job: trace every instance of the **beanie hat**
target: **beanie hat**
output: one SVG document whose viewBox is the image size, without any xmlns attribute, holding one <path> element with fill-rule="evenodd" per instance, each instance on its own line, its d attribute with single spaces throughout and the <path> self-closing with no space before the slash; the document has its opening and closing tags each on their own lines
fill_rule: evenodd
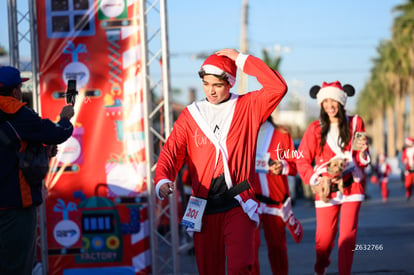
<svg viewBox="0 0 414 275">
<path fill-rule="evenodd" d="M 21 83 L 26 81 L 30 79 L 28 78 L 21 78 L 19 70 L 11 66 L 1 66 L 0 69 L 0 87 L 14 87 Z"/>
<path fill-rule="evenodd" d="M 208 57 L 204 62 L 201 67 L 201 71 L 204 71 L 206 74 L 219 75 L 223 74 L 223 72 L 227 75 L 228 79 L 229 82 L 231 86 L 234 86 L 236 79 L 237 71 L 237 67 L 234 61 L 231 59 L 225 56 L 221 56 L 214 54 Z"/>
<path fill-rule="evenodd" d="M 318 105 L 321 105 L 324 100 L 329 98 L 335 100 L 341 104 L 342 106 L 346 106 L 347 96 L 354 96 L 355 91 L 354 87 L 348 84 L 342 86 L 340 82 L 336 81 L 331 83 L 323 82 L 322 87 L 316 85 L 311 88 L 310 93 L 311 97 L 317 99 Z"/>
<path fill-rule="evenodd" d="M 414 139 L 410 137 L 406 137 L 405 142 L 406 146 L 410 146 L 410 147 L 414 145 Z"/>
</svg>

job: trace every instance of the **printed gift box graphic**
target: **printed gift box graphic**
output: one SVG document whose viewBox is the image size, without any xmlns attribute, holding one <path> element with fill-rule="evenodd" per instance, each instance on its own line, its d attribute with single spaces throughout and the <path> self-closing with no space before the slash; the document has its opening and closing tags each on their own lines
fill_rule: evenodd
<svg viewBox="0 0 414 275">
<path fill-rule="evenodd" d="M 49 254 L 51 255 L 75 254 L 81 252 L 82 244 L 81 221 L 81 213 L 74 202 L 65 202 L 63 199 L 59 198 L 54 202 L 53 211 L 50 211 L 48 217 L 47 229 L 49 233 L 48 236 Z"/>
</svg>

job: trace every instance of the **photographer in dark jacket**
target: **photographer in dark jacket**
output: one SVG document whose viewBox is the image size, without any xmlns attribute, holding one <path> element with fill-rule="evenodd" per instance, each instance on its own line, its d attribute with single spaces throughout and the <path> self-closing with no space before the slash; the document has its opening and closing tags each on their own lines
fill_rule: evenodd
<svg viewBox="0 0 414 275">
<path fill-rule="evenodd" d="M 40 143 L 50 146 L 52 152 L 56 145 L 64 142 L 72 135 L 73 127 L 70 121 L 74 114 L 73 106 L 69 105 L 63 107 L 60 116 L 60 121 L 55 123 L 48 119 L 43 119 L 35 112 L 23 103 L 21 87 L 23 82 L 28 80 L 20 77 L 20 71 L 10 66 L 2 66 L 0 70 L 0 130 L 12 143 L 7 145 L 0 139 L 0 275 L 8 274 L 21 275 L 31 274 L 34 261 L 37 217 L 36 207 L 42 203 L 42 197 L 41 193 L 42 183 L 29 185 L 19 168 L 16 150 L 23 150 L 28 143 Z"/>
</svg>

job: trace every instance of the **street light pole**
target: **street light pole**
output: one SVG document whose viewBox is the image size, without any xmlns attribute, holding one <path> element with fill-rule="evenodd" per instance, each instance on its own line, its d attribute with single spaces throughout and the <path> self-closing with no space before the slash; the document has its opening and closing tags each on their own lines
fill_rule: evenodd
<svg viewBox="0 0 414 275">
<path fill-rule="evenodd" d="M 248 52 L 247 30 L 248 22 L 248 0 L 242 0 L 242 9 L 241 20 L 240 47 L 240 51 L 243 53 L 247 54 Z M 247 76 L 245 73 L 241 72 L 240 73 L 239 93 L 241 94 L 246 92 L 247 84 Z"/>
</svg>

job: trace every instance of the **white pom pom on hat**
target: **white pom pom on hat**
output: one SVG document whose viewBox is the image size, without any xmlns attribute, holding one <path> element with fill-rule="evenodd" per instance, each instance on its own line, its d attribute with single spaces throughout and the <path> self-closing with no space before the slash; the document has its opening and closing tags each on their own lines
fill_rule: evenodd
<svg viewBox="0 0 414 275">
<path fill-rule="evenodd" d="M 223 74 L 223 71 L 227 76 L 228 80 L 231 86 L 233 87 L 236 81 L 237 69 L 237 67 L 234 61 L 229 58 L 225 56 L 219 56 L 215 54 L 213 54 L 208 57 L 204 62 L 201 67 L 201 71 L 202 70 L 207 74 L 219 75 Z"/>
</svg>

